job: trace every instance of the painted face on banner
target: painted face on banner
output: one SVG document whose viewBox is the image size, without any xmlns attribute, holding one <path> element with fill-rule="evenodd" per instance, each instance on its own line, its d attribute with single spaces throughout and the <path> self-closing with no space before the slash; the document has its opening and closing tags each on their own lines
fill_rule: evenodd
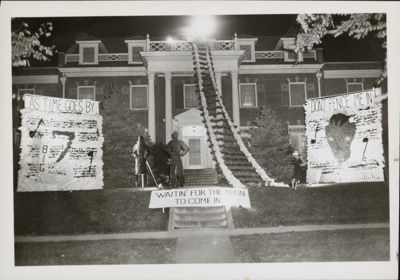
<svg viewBox="0 0 400 280">
<path fill-rule="evenodd" d="M 325 128 L 328 143 L 333 155 L 338 162 L 340 164 L 347 161 L 351 155 L 351 144 L 354 138 L 356 127 L 355 123 L 349 123 L 349 116 L 342 114 L 336 114 L 331 117 L 329 124 Z"/>
</svg>

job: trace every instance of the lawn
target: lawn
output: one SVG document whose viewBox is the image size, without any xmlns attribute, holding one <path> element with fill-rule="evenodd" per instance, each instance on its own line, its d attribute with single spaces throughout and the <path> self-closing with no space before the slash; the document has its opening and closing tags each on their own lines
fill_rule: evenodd
<svg viewBox="0 0 400 280">
<path fill-rule="evenodd" d="M 389 229 L 362 229 L 358 230 L 323 231 L 307 232 L 299 232 L 275 234 L 252 235 L 231 237 L 232 245 L 236 254 L 242 262 L 251 263 L 255 262 L 259 263 L 270 262 L 317 262 L 340 261 L 388 261 L 390 257 L 389 252 L 390 247 L 389 242 Z"/>
<path fill-rule="evenodd" d="M 150 192 L 122 190 L 117 191 L 113 190 L 97 190 L 95 191 L 57 192 L 27 193 L 16 193 L 14 199 L 15 219 L 15 235 L 22 235 L 72 234 L 89 233 L 110 233 L 144 231 L 160 231 L 167 230 L 168 224 L 168 211 L 163 214 L 160 209 L 149 209 L 148 206 L 150 196 Z"/>
<path fill-rule="evenodd" d="M 79 265 L 102 264 L 158 264 L 173 263 L 175 256 L 176 239 L 171 239 L 155 240 L 150 239 L 146 240 L 120 240 L 84 241 L 62 242 L 36 243 L 16 243 L 15 248 L 15 265 L 19 266 L 38 265 Z"/>
<path fill-rule="evenodd" d="M 252 209 L 236 208 L 232 208 L 233 219 L 236 228 L 259 227 L 264 227 L 284 225 L 317 224 L 329 224 L 383 222 L 389 222 L 389 203 L 388 186 L 382 183 L 365 183 L 361 184 L 346 184 L 334 186 L 315 188 L 307 188 L 299 189 L 295 191 L 288 188 L 249 188 L 249 193 Z"/>
</svg>

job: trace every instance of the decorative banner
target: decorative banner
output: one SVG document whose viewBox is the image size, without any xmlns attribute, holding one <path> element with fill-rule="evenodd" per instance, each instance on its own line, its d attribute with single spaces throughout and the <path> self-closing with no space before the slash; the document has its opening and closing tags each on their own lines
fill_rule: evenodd
<svg viewBox="0 0 400 280">
<path fill-rule="evenodd" d="M 149 208 L 187 207 L 202 207 L 225 206 L 231 207 L 232 206 L 241 206 L 247 208 L 251 207 L 247 189 L 225 188 L 217 187 L 208 187 L 204 188 L 177 189 L 169 190 L 152 191 L 150 201 Z"/>
<path fill-rule="evenodd" d="M 307 177 L 307 183 L 332 183 L 353 182 L 384 181 L 384 164 L 382 134 L 382 121 L 381 104 L 379 100 L 381 93 L 380 88 L 366 91 L 337 96 L 311 99 L 307 100 L 305 107 L 306 113 L 307 159 L 308 164 Z"/>
<path fill-rule="evenodd" d="M 103 177 L 102 146 L 104 138 L 102 132 L 102 118 L 99 114 L 99 103 L 95 101 L 66 99 L 33 95 L 24 95 L 24 107 L 21 111 L 22 115 L 21 132 L 21 143 L 20 166 L 18 181 L 18 191 L 22 192 L 29 191 L 58 191 L 99 189 L 103 188 Z"/>
</svg>

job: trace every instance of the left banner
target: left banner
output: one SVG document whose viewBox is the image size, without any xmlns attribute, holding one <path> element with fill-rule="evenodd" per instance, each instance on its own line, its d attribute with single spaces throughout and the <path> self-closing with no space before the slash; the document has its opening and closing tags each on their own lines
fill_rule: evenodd
<svg viewBox="0 0 400 280">
<path fill-rule="evenodd" d="M 22 117 L 21 128 L 21 141 L 20 168 L 18 176 L 18 192 L 47 191 L 60 191 L 79 190 L 102 189 L 103 185 L 103 172 L 102 147 L 104 139 L 102 132 L 102 118 L 99 114 L 99 102 L 88 100 L 67 99 L 33 95 L 24 95 L 24 107 L 21 111 Z"/>
</svg>

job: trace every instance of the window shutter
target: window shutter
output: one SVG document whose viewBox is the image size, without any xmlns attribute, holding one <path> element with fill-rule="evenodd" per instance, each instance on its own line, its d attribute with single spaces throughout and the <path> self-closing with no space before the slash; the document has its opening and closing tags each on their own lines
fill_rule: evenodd
<svg viewBox="0 0 400 280">
<path fill-rule="evenodd" d="M 122 95 L 123 94 L 129 94 L 130 90 L 130 86 L 126 85 L 123 85 L 121 88 Z"/>
<path fill-rule="evenodd" d="M 310 98 L 317 97 L 316 87 L 314 82 L 308 82 L 306 83 L 307 93 L 307 99 Z"/>
<path fill-rule="evenodd" d="M 183 84 L 181 83 L 175 85 L 175 108 L 178 109 L 182 109 L 184 108 L 183 99 Z"/>
<path fill-rule="evenodd" d="M 289 87 L 288 83 L 282 83 L 281 86 L 281 105 L 284 106 L 289 106 Z"/>
<path fill-rule="evenodd" d="M 75 87 L 68 87 L 68 95 L 67 97 L 72 99 L 76 99 L 77 97 L 77 88 Z"/>
</svg>

